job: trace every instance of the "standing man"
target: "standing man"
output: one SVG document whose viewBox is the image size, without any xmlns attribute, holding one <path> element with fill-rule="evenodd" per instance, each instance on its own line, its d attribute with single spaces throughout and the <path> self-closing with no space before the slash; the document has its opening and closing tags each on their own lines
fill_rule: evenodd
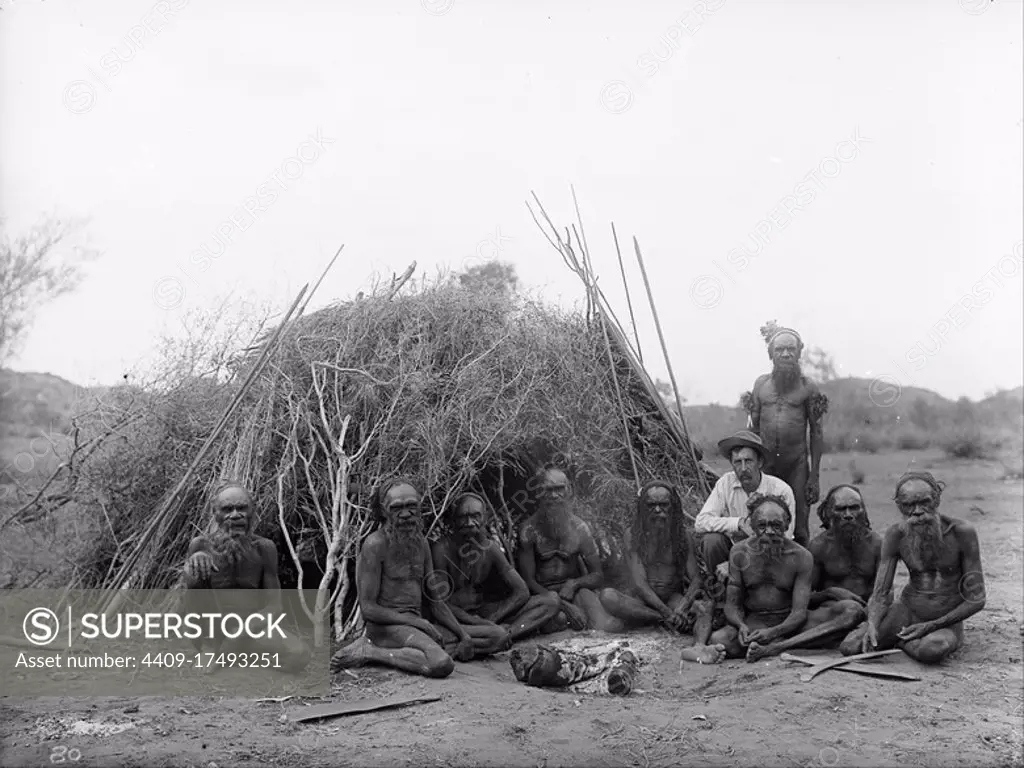
<svg viewBox="0 0 1024 768">
<path fill-rule="evenodd" d="M 773 369 L 772 373 L 761 375 L 755 382 L 749 402 L 752 431 L 760 435 L 767 450 L 764 471 L 786 482 L 793 491 L 796 501 L 795 540 L 804 547 L 809 543 L 809 507 L 819 501 L 819 474 L 823 443 L 822 419 L 827 410 L 828 402 L 815 383 L 802 375 L 799 361 L 804 346 L 799 334 L 793 329 L 776 327 L 771 323 L 764 332 Z M 810 460 L 808 464 L 808 431 Z"/>
<path fill-rule="evenodd" d="M 791 487 L 778 478 L 767 474 L 763 470 L 767 456 L 763 443 L 756 434 L 744 430 L 720 441 L 718 447 L 721 453 L 733 465 L 733 471 L 726 473 L 718 480 L 695 521 L 695 532 L 701 535 L 700 547 L 709 578 L 715 578 L 720 565 L 727 563 L 732 545 L 754 534 L 748 519 L 747 501 L 753 494 L 781 496 L 791 508 L 794 504 L 794 495 Z M 793 538 L 794 525 L 791 519 L 785 533 L 788 538 Z"/>
</svg>

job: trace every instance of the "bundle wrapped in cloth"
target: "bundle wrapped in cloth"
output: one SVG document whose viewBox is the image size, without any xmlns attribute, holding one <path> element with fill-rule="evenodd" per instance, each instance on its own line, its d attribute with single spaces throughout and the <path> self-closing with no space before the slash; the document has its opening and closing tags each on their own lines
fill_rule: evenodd
<svg viewBox="0 0 1024 768">
<path fill-rule="evenodd" d="M 600 692 L 623 696 L 628 695 L 632 691 L 640 661 L 625 641 L 619 641 L 591 651 L 574 650 L 553 645 L 539 645 L 511 651 L 510 664 L 517 680 L 533 687 L 569 687 L 599 677 L 603 677 L 596 689 Z"/>
</svg>

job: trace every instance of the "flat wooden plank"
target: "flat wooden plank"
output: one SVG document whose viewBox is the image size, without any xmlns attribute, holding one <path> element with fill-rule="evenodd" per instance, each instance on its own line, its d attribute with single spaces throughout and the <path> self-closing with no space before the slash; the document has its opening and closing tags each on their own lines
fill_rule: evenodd
<svg viewBox="0 0 1024 768">
<path fill-rule="evenodd" d="M 352 702 L 334 702 L 311 707 L 295 708 L 288 713 L 289 719 L 298 723 L 401 707 L 421 703 L 435 702 L 441 700 L 441 695 L 432 695 L 417 697 L 393 697 L 389 699 L 365 699 Z"/>
<path fill-rule="evenodd" d="M 921 681 L 920 677 L 907 673 L 885 668 L 884 666 L 852 663 L 835 667 L 836 671 L 842 671 L 871 676 L 911 681 Z M 799 657 L 784 653 L 779 657 L 786 661 L 798 662 L 810 666 L 818 664 L 817 660 Z"/>
<path fill-rule="evenodd" d="M 812 668 L 802 675 L 800 679 L 805 682 L 809 682 L 817 675 L 827 670 L 854 662 L 903 652 L 899 649 L 891 649 L 889 650 L 871 652 L 842 657 L 825 662 Z"/>
</svg>

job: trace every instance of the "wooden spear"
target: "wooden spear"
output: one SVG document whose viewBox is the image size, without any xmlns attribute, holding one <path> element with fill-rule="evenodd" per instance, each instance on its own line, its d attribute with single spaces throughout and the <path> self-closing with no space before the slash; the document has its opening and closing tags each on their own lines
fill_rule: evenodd
<svg viewBox="0 0 1024 768">
<path fill-rule="evenodd" d="M 197 471 L 201 463 L 229 422 L 231 417 L 237 410 L 246 392 L 263 369 L 290 319 L 309 288 L 307 283 L 295 299 L 282 322 L 266 342 L 263 351 L 247 377 L 222 415 L 181 479 L 159 509 L 137 543 L 133 552 L 119 570 L 114 579 L 114 588 L 121 589 L 128 580 L 133 570 L 138 563 L 151 539 L 177 504 L 188 483 Z M 115 595 L 106 606 L 104 613 L 110 615 L 122 599 L 122 595 Z"/>
<path fill-rule="evenodd" d="M 629 287 L 624 268 L 624 264 L 614 222 L 611 222 L 611 227 L 626 298 L 630 318 L 636 344 L 636 353 L 642 365 L 643 363 L 642 351 L 638 334 Z"/>
<path fill-rule="evenodd" d="M 711 494 L 699 462 L 683 416 L 682 405 L 676 380 L 652 292 L 641 251 L 636 236 L 633 240 L 636 255 L 642 274 L 653 317 L 674 393 L 678 411 L 678 416 L 702 491 L 706 494 Z"/>
</svg>

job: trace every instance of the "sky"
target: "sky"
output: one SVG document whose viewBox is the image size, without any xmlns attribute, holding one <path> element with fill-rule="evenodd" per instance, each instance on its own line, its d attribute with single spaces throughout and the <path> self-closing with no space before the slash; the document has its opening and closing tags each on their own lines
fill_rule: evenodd
<svg viewBox="0 0 1024 768">
<path fill-rule="evenodd" d="M 413 260 L 424 275 L 498 259 L 511 262 L 530 292 L 569 307 L 580 301 L 582 288 L 535 226 L 524 203 L 534 191 L 558 225 L 571 224 L 575 187 L 596 271 L 620 318 L 628 316 L 610 225 L 620 233 L 643 352 L 652 376 L 668 378 L 630 240 L 638 237 L 681 394 L 691 403 L 733 403 L 769 365 L 758 327 L 771 318 L 800 330 L 805 343 L 831 352 L 841 373 L 974 398 L 1022 383 L 1022 187 L 1022 3 L 1018 0 L 690 0 L 642 3 L 433 0 L 377 0 L 373 3 L 152 0 L 2 0 L 0 15 L 0 214 L 11 237 L 49 214 L 88 220 L 69 243 L 99 250 L 78 290 L 41 307 L 12 369 L 53 373 L 80 384 L 110 384 L 147 363 L 160 335 L 181 333 L 183 316 L 230 296 L 242 312 L 255 300 L 284 309 L 343 243 L 346 247 L 308 311 L 366 290 L 375 274 L 401 273 Z"/>
</svg>

